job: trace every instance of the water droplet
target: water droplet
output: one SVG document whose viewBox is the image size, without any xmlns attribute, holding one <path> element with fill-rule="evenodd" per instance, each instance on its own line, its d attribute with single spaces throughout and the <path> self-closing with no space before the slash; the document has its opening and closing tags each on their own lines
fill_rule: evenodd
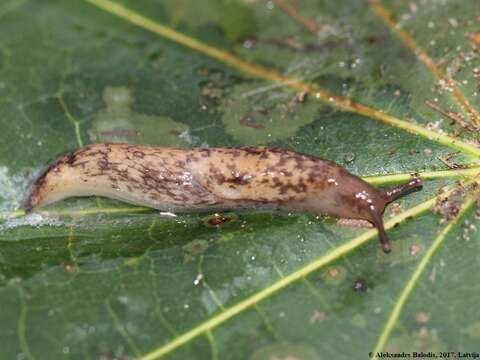
<svg viewBox="0 0 480 360">
<path fill-rule="evenodd" d="M 429 320 L 429 314 L 423 311 L 421 311 L 416 314 L 415 318 L 418 323 L 427 323 Z"/>
<path fill-rule="evenodd" d="M 198 274 L 195 279 L 193 283 L 194 283 L 195 286 L 197 286 L 202 282 L 204 278 L 203 274 Z"/>
<path fill-rule="evenodd" d="M 249 49 L 253 46 L 254 42 L 250 39 L 248 39 L 243 42 L 243 46 L 248 49 Z"/>
<path fill-rule="evenodd" d="M 353 152 L 350 152 L 346 153 L 344 157 L 344 161 L 347 163 L 350 163 L 354 161 L 356 156 L 355 155 Z"/>
<path fill-rule="evenodd" d="M 130 302 L 129 301 L 128 297 L 124 296 L 119 296 L 118 299 L 119 302 L 125 305 L 126 305 Z"/>
</svg>

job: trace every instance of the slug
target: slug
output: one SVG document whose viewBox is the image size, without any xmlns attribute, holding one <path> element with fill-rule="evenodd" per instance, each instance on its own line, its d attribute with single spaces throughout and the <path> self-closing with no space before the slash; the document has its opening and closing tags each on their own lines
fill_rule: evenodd
<svg viewBox="0 0 480 360">
<path fill-rule="evenodd" d="M 134 204 L 171 212 L 218 211 L 232 209 L 303 212 L 347 218 L 369 220 L 378 230 L 380 242 L 385 253 L 391 252 L 391 245 L 384 229 L 382 215 L 386 204 L 414 188 L 421 187 L 420 179 L 414 178 L 408 182 L 390 189 L 377 189 L 350 173 L 334 162 L 286 150 L 263 147 L 180 149 L 124 144 L 104 143 L 85 146 L 60 158 L 36 179 L 25 202 L 26 211 L 73 196 L 103 196 Z"/>
</svg>

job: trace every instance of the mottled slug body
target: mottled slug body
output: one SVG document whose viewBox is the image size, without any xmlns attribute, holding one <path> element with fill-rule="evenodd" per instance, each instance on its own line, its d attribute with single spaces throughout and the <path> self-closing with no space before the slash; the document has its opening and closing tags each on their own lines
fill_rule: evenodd
<svg viewBox="0 0 480 360">
<path fill-rule="evenodd" d="M 138 205 L 174 212 L 214 211 L 231 209 L 276 210 L 332 215 L 338 217 L 368 220 L 377 227 L 384 252 L 390 251 L 390 244 L 384 230 L 381 216 L 386 204 L 411 189 L 420 186 L 420 180 L 416 179 L 390 190 L 376 189 L 333 162 L 286 150 L 261 147 L 193 149 L 176 149 L 124 144 L 92 144 L 61 157 L 42 174 L 35 182 L 25 204 L 26 211 L 69 197 L 98 195 L 116 199 Z"/>
</svg>

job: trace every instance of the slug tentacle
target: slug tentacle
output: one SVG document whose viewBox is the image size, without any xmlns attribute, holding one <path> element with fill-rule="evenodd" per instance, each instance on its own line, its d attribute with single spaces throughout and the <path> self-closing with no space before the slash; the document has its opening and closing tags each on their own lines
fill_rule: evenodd
<svg viewBox="0 0 480 360">
<path fill-rule="evenodd" d="M 382 216 L 380 212 L 378 210 L 374 205 L 370 205 L 368 208 L 371 216 L 371 220 L 373 224 L 378 231 L 379 235 L 379 239 L 382 246 L 382 248 L 385 253 L 389 253 L 391 250 L 391 243 L 385 232 Z"/>
<path fill-rule="evenodd" d="M 405 194 L 414 189 L 421 188 L 422 186 L 422 182 L 420 178 L 417 177 L 407 182 L 391 188 L 387 189 L 382 189 L 383 193 L 383 195 L 387 203 L 389 203 L 393 201 L 399 197 Z"/>
<path fill-rule="evenodd" d="M 292 212 L 303 212 L 347 218 L 369 220 L 378 229 L 380 241 L 385 252 L 389 252 L 391 247 L 383 226 L 382 214 L 387 203 L 421 185 L 420 179 L 414 179 L 407 183 L 388 190 L 376 189 L 361 179 L 351 174 L 334 162 L 287 150 L 261 147 L 189 149 L 178 149 L 126 144 L 107 144 L 88 145 L 62 157 L 49 167 L 35 182 L 25 202 L 26 212 L 69 197 L 82 196 L 103 196 L 134 204 L 171 212 L 186 212 L 236 210 L 282 210 Z"/>
</svg>

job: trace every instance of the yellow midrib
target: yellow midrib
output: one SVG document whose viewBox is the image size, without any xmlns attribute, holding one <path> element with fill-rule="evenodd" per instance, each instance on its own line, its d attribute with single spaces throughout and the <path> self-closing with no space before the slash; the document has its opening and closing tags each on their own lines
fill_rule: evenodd
<svg viewBox="0 0 480 360">
<path fill-rule="evenodd" d="M 353 250 L 376 236 L 377 230 L 373 229 L 366 232 L 344 244 L 339 246 L 316 260 L 280 279 L 271 285 L 263 289 L 246 299 L 228 308 L 224 311 L 168 342 L 167 344 L 156 349 L 142 356 L 139 360 L 150 360 L 157 359 L 167 354 L 200 335 L 213 329 L 233 317 L 239 314 L 269 297 L 273 294 L 298 280 L 306 277 L 311 273 L 349 253 Z M 385 228 L 388 230 L 429 210 L 436 202 L 440 198 L 448 195 L 453 190 L 451 189 L 439 195 L 424 202 L 392 218 L 385 222 Z"/>
<path fill-rule="evenodd" d="M 472 206 L 475 202 L 475 198 L 470 198 L 464 203 L 459 215 L 444 227 L 427 251 L 419 263 L 404 287 L 394 305 L 392 310 L 380 335 L 372 353 L 375 354 L 383 350 L 396 323 L 411 293 L 415 287 L 426 267 L 429 264 L 435 253 L 438 250 L 448 234 L 459 221 Z"/>
</svg>

